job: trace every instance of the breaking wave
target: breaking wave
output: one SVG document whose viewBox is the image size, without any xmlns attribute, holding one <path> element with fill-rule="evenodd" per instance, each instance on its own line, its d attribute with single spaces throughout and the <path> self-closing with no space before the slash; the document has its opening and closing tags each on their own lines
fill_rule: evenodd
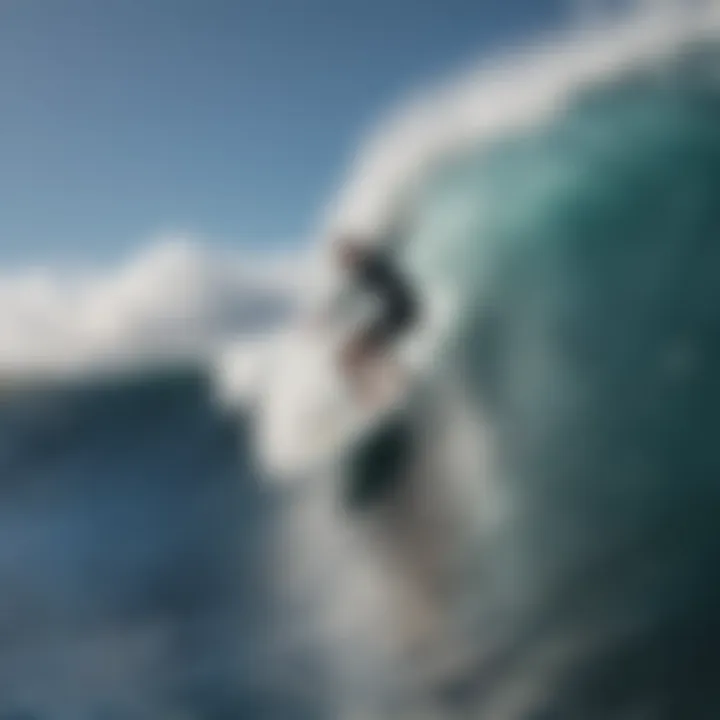
<svg viewBox="0 0 720 720">
<path fill-rule="evenodd" d="M 711 508 L 717 507 L 720 463 L 714 439 L 720 395 L 715 363 L 720 350 L 720 292 L 715 281 L 720 267 L 720 48 L 714 38 L 718 18 L 707 12 L 692 28 L 658 17 L 584 34 L 523 52 L 500 67 L 488 67 L 410 107 L 370 144 L 345 192 L 331 210 L 327 233 L 344 228 L 387 238 L 397 259 L 425 298 L 452 296 L 453 317 L 432 338 L 417 387 L 400 419 L 404 441 L 388 440 L 386 424 L 360 448 L 346 448 L 325 471 L 295 476 L 286 529 L 289 535 L 286 574 L 299 573 L 303 596 L 326 639 L 344 711 L 372 717 L 436 717 L 539 718 L 701 718 L 720 707 L 713 679 L 720 662 L 714 606 L 720 595 L 715 573 L 720 545 Z M 361 508 L 343 501 L 362 468 L 386 490 Z M 286 353 L 278 361 L 291 371 L 298 355 Z M 295 381 L 307 388 L 306 367 Z"/>
<path fill-rule="evenodd" d="M 184 478 L 191 491 L 181 513 L 195 532 L 202 565 L 208 536 L 202 480 L 210 468 L 222 491 L 212 498 L 227 510 L 235 473 L 256 480 L 256 467 L 233 467 L 227 425 L 210 403 L 203 373 L 135 380 L 136 386 L 82 385 L 94 371 L 185 361 L 214 364 L 216 393 L 229 402 L 239 396 L 262 417 L 280 371 L 285 403 L 313 401 L 311 370 L 266 335 L 305 303 L 321 303 L 338 279 L 329 272 L 325 240 L 339 229 L 383 237 L 432 310 L 443 305 L 442 322 L 425 334 L 411 370 L 416 379 L 400 413 L 311 473 L 291 466 L 282 484 L 267 483 L 262 522 L 272 510 L 280 542 L 272 562 L 263 554 L 243 575 L 251 583 L 272 566 L 286 619 L 271 639 L 296 653 L 282 669 L 264 667 L 244 697 L 227 700 L 227 713 L 267 702 L 266 716 L 306 711 L 312 717 L 429 718 L 480 717 L 492 720 L 715 717 L 720 710 L 715 681 L 720 664 L 717 508 L 720 323 L 720 61 L 718 13 L 711 8 L 692 16 L 653 14 L 624 24 L 557 37 L 489 63 L 404 105 L 371 139 L 323 221 L 314 266 L 306 274 L 304 258 L 217 257 L 186 241 L 169 241 L 115 271 L 29 273 L 0 278 L 0 370 L 11 386 L 21 376 L 72 375 L 81 386 L 55 385 L 51 395 L 3 392 L 3 463 L 16 478 L 53 476 L 132 479 L 135 463 L 160 487 L 162 508 L 175 496 L 163 476 Z M 192 706 L 210 714 L 213 666 L 190 641 L 190 659 L 173 676 L 171 708 L 183 708 L 182 687 L 192 685 Z M 222 641 L 223 692 L 232 695 L 232 675 L 246 672 L 269 635 L 247 644 L 239 661 Z M 32 429 L 19 429 L 17 411 L 50 444 L 38 471 Z M 151 636 L 151 666 L 173 648 Z M 75 431 L 97 439 L 63 451 Z M 290 688 L 276 707 L 271 700 L 280 680 Z M 226 543 L 219 575 L 235 560 Z M 103 512 L 118 518 L 110 491 Z M 148 707 L 167 709 L 167 699 L 149 700 Z"/>
</svg>

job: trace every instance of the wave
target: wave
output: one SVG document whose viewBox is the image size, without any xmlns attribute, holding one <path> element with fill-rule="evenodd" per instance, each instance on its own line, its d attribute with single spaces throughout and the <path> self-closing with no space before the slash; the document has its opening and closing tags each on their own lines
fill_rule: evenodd
<svg viewBox="0 0 720 720">
<path fill-rule="evenodd" d="M 720 206 L 720 52 L 717 11 L 712 7 L 682 28 L 657 14 L 619 28 L 604 28 L 522 52 L 517 60 L 471 75 L 410 109 L 372 141 L 329 217 L 328 235 L 340 227 L 381 237 L 388 227 L 395 231 L 393 253 L 424 295 L 452 293 L 454 314 L 427 357 L 422 388 L 402 417 L 416 449 L 393 459 L 392 480 L 401 489 L 362 511 L 343 507 L 338 497 L 359 466 L 340 462 L 324 473 L 295 479 L 288 507 L 287 575 L 294 571 L 330 654 L 343 709 L 373 717 L 454 717 L 456 713 L 505 720 L 544 717 L 703 717 L 720 707 L 713 679 L 720 664 L 713 609 L 720 592 L 714 573 L 720 550 L 711 510 L 717 503 L 716 407 L 720 406 L 715 359 L 720 328 L 718 291 Z M 307 369 L 295 381 L 307 385 Z"/>
<path fill-rule="evenodd" d="M 622 25 L 568 33 L 512 52 L 412 100 L 379 126 L 322 221 L 312 269 L 304 257 L 218 256 L 184 240 L 169 240 L 117 269 L 28 273 L 0 278 L 0 368 L 4 375 L 0 461 L 7 478 L 40 478 L 49 493 L 53 477 L 67 477 L 91 494 L 93 482 L 137 486 L 139 467 L 152 479 L 158 514 L 182 494 L 192 525 L 204 506 L 194 501 L 198 478 L 222 485 L 212 508 L 250 533 L 262 509 L 256 495 L 231 499 L 239 451 L 243 472 L 260 482 L 245 445 L 235 449 L 206 394 L 230 403 L 253 394 L 260 413 L 277 364 L 292 398 L 312 401 L 311 379 L 267 332 L 282 327 L 299 307 L 323 300 L 331 285 L 326 242 L 338 229 L 394 238 L 396 258 L 426 298 L 451 298 L 448 321 L 425 337 L 418 384 L 397 424 L 369 436 L 320 472 L 292 473 L 272 496 L 279 553 L 238 574 L 250 584 L 265 580 L 271 566 L 283 615 L 272 638 L 254 636 L 255 604 L 240 632 L 258 641 L 239 659 L 224 644 L 223 684 L 190 635 L 188 664 L 174 688 L 189 687 L 203 713 L 212 694 L 231 693 L 234 672 L 264 697 L 281 687 L 262 673 L 279 673 L 293 697 L 278 712 L 288 718 L 311 693 L 312 717 L 477 717 L 512 720 L 546 717 L 699 718 L 717 714 L 718 583 L 716 410 L 719 315 L 720 102 L 717 10 L 711 4 L 702 14 L 670 18 L 655 12 Z M 109 491 L 100 504 L 109 530 L 135 522 L 147 531 L 154 523 Z M 213 579 L 222 586 L 237 547 L 229 540 L 218 557 L 211 547 Z M 99 597 L 112 616 L 133 584 L 117 576 L 118 597 Z M 257 668 L 255 651 L 286 655 L 285 668 Z M 191 615 L 203 602 L 198 584 L 181 585 Z M 105 373 L 140 366 L 134 380 L 108 381 Z M 169 376 L 166 364 L 188 362 L 204 370 Z M 128 540 L 130 550 L 145 558 L 141 534 Z M 37 379 L 60 375 L 64 382 L 37 387 Z M 81 522 L 80 538 L 89 548 L 94 537 Z M 154 378 L 144 378 L 149 363 L 164 366 Z M 179 540 L 163 525 L 160 544 Z M 188 489 L 170 487 L 177 472 Z M 209 361 L 215 388 L 204 383 Z"/>
<path fill-rule="evenodd" d="M 1 716 L 12 717 L 323 717 L 321 686 L 309 658 L 297 668 L 299 652 L 279 622 L 267 579 L 272 562 L 270 527 L 273 499 L 264 493 L 245 431 L 246 420 L 225 414 L 214 401 L 208 370 L 190 365 L 114 378 L 77 379 L 16 389 L 0 403 L 1 548 L 0 648 Z"/>
</svg>

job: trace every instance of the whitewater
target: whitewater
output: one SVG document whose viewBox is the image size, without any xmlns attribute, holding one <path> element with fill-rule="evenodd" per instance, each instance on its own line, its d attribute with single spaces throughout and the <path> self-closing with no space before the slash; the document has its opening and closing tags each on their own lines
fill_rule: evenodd
<svg viewBox="0 0 720 720">
<path fill-rule="evenodd" d="M 303 257 L 215 259 L 192 243 L 169 242 L 116 272 L 8 278 L 0 283 L 1 362 L 10 378 L 29 368 L 46 378 L 190 357 L 209 368 L 217 400 L 246 414 L 273 507 L 274 549 L 269 563 L 282 618 L 274 652 L 311 652 L 326 689 L 313 686 L 328 718 L 485 718 L 489 720 L 711 718 L 720 712 L 716 680 L 720 657 L 717 511 L 720 303 L 717 279 L 720 268 L 720 10 L 710 3 L 690 13 L 671 4 L 613 23 L 558 34 L 492 59 L 412 98 L 378 125 L 321 220 L 317 240 Z M 312 403 L 324 379 L 299 361 L 305 313 L 323 305 L 343 281 L 329 263 L 328 240 L 344 230 L 382 239 L 425 298 L 445 298 L 451 311 L 425 335 L 414 368 L 419 379 L 397 424 L 337 453 L 321 468 L 274 462 L 302 431 L 297 406 Z"/>
<path fill-rule="evenodd" d="M 395 437 L 378 430 L 377 447 L 345 448 L 324 468 L 305 473 L 291 462 L 281 474 L 294 492 L 284 525 L 286 552 L 280 572 L 308 609 L 305 621 L 324 642 L 341 717 L 640 718 L 711 717 L 718 711 L 713 676 L 719 662 L 713 609 L 719 591 L 713 572 L 720 550 L 711 507 L 717 507 L 716 397 L 718 212 L 720 206 L 717 13 L 711 6 L 700 15 L 651 13 L 623 24 L 552 39 L 476 71 L 405 106 L 374 136 L 328 216 L 324 239 L 346 230 L 389 241 L 390 250 L 426 298 L 451 296 L 453 312 L 424 355 L 423 387 L 416 389 Z M 303 341 L 280 354 L 283 399 L 268 410 L 267 431 L 284 430 L 269 459 L 291 444 L 292 408 L 312 403 L 324 372 L 294 371 Z M 338 282 L 321 252 L 311 298 L 321 304 Z M 348 501 L 348 485 L 377 484 L 369 504 Z"/>
</svg>

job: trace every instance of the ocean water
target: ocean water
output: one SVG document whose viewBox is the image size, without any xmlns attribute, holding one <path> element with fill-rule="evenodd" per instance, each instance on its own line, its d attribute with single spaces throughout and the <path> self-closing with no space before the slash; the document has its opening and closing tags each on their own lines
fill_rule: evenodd
<svg viewBox="0 0 720 720">
<path fill-rule="evenodd" d="M 441 110 L 419 105 L 371 147 L 332 222 L 352 228 L 385 228 L 389 249 L 433 312 L 433 298 L 450 299 L 447 320 L 427 333 L 419 364 L 408 366 L 417 378 L 403 416 L 405 439 L 389 454 L 382 425 L 371 461 L 350 452 L 326 467 L 323 489 L 306 492 L 304 513 L 312 517 L 288 543 L 293 558 L 323 553 L 323 567 L 335 568 L 330 588 L 315 569 L 307 590 L 318 610 L 348 717 L 474 717 L 495 720 L 541 718 L 706 718 L 720 712 L 714 678 L 720 665 L 716 617 L 720 539 L 716 529 L 720 460 L 716 448 L 720 306 L 716 278 L 720 269 L 720 53 L 710 20 L 692 32 L 661 24 L 585 37 L 465 81 L 445 95 Z M 365 470 L 360 487 L 375 489 L 376 505 L 344 513 L 329 498 Z M 298 471 L 295 483 L 318 482 Z M 297 388 L 308 387 L 305 370 Z"/>
<path fill-rule="evenodd" d="M 251 453 L 244 442 L 243 419 L 220 411 L 206 369 L 186 366 L 93 381 L 52 384 L 4 392 L 0 411 L 0 464 L 3 482 L 0 557 L 1 596 L 0 605 L 0 717 L 55 718 L 227 718 L 322 717 L 313 696 L 311 660 L 292 670 L 298 658 L 273 651 L 279 639 L 269 578 L 271 498 L 263 494 Z"/>
<path fill-rule="evenodd" d="M 73 326 L 72 305 L 57 323 L 51 318 L 56 288 L 23 283 L 24 313 L 36 307 L 72 372 L 41 382 L 9 374 L 0 405 L 0 461 L 4 478 L 0 551 L 0 711 L 41 717 L 338 718 L 479 718 L 490 720 L 696 720 L 720 716 L 716 678 L 720 667 L 718 430 L 720 334 L 720 63 L 717 11 L 710 5 L 695 17 L 651 13 L 631 22 L 557 37 L 471 72 L 392 117 L 369 143 L 333 205 L 317 244 L 320 270 L 300 299 L 321 303 L 327 288 L 325 240 L 338 228 L 379 231 L 425 301 L 427 317 L 406 360 L 412 383 L 394 419 L 308 467 L 272 461 L 310 443 L 303 413 L 325 387 L 324 367 L 298 362 L 307 339 L 245 343 L 217 358 L 219 339 L 236 336 L 238 301 L 260 296 L 277 323 L 290 303 L 282 272 L 258 288 L 187 258 L 186 251 L 111 278 L 112 293 L 82 286 L 104 311 Z M 112 353 L 140 358 L 131 373 L 86 372 Z M 12 358 L 48 356 L 41 336 L 14 336 Z M 168 365 L 198 346 L 201 360 Z M 160 271 L 161 297 L 148 291 Z"/>
</svg>

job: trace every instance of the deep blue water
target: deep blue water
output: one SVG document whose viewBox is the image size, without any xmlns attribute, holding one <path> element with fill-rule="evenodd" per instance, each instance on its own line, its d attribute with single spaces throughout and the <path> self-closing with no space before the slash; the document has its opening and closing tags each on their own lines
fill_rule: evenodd
<svg viewBox="0 0 720 720">
<path fill-rule="evenodd" d="M 197 369 L 180 369 L 152 375 L 41 388 L 5 393 L 0 411 L 0 717 L 75 718 L 149 718 L 185 715 L 202 718 L 302 718 L 307 701 L 293 694 L 270 650 L 275 642 L 268 559 L 272 504 L 263 491 L 244 444 L 242 420 L 222 413 L 212 398 L 208 379 Z"/>
</svg>

